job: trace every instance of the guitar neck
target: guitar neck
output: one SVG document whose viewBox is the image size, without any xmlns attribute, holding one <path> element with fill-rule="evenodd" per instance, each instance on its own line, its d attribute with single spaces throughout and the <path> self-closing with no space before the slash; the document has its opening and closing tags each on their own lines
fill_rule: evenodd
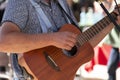
<svg viewBox="0 0 120 80">
<path fill-rule="evenodd" d="M 83 45 L 85 42 L 89 41 L 93 48 L 94 47 L 98 44 L 99 44 L 99 43 L 111 30 L 114 26 L 113 24 L 111 25 L 110 25 L 111 21 L 108 16 L 105 17 L 97 23 L 96 24 L 92 26 L 88 29 L 82 33 L 83 34 L 78 36 L 78 40 L 79 46 Z M 116 14 L 115 13 L 111 13 L 111 14 L 116 20 Z M 110 26 L 108 26 L 109 24 Z"/>
</svg>

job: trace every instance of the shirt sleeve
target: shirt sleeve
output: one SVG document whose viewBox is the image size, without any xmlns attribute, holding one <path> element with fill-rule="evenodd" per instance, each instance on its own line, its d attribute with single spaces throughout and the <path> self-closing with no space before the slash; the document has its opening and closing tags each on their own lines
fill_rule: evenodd
<svg viewBox="0 0 120 80">
<path fill-rule="evenodd" d="M 2 21 L 1 23 L 6 22 L 11 22 L 17 25 L 20 29 L 20 30 L 25 28 L 25 27 L 27 20 L 28 16 L 27 3 L 26 5 L 27 0 L 8 0 L 7 6 L 6 6 Z"/>
</svg>

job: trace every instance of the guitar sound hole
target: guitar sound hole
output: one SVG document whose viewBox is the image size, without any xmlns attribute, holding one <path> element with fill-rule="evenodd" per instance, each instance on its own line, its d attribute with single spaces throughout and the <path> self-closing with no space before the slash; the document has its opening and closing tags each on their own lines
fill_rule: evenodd
<svg viewBox="0 0 120 80">
<path fill-rule="evenodd" d="M 77 47 L 75 46 L 70 50 L 64 50 L 63 48 L 63 53 L 68 56 L 74 56 L 75 55 L 77 51 Z"/>
</svg>

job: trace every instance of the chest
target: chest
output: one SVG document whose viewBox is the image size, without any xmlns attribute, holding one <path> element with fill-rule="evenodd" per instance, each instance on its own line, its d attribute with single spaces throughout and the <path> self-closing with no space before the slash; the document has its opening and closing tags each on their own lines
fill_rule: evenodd
<svg viewBox="0 0 120 80">
<path fill-rule="evenodd" d="M 52 2 L 51 5 L 52 6 L 47 5 L 43 3 L 39 3 L 39 5 L 42 9 L 45 14 L 51 23 L 54 28 L 58 29 L 63 25 L 67 23 L 65 16 L 63 13 L 63 11 L 59 6 L 57 3 Z M 25 28 L 25 32 L 27 30 L 31 33 L 36 33 L 34 32 L 39 33 L 41 33 L 41 25 L 39 24 L 41 24 L 36 13 L 36 11 L 32 5 L 31 5 L 28 14 L 29 12 L 28 19 L 29 17 L 28 22 L 26 25 L 28 26 Z M 40 18 L 42 15 L 39 15 Z"/>
</svg>

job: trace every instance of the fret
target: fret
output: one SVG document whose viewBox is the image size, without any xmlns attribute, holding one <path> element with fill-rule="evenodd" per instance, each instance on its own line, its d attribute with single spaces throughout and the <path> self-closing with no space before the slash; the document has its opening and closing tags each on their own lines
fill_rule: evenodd
<svg viewBox="0 0 120 80">
<path fill-rule="evenodd" d="M 100 32 L 102 30 L 101 26 L 98 25 L 100 24 L 95 24 L 95 28 L 96 26 L 99 30 Z"/>
<path fill-rule="evenodd" d="M 105 20 L 107 24 L 111 23 L 110 19 L 107 17 L 105 17 Z"/>
<path fill-rule="evenodd" d="M 92 35 L 95 36 L 99 31 L 97 28 L 99 27 L 95 25 L 96 26 L 94 26 L 91 28 L 93 32 L 90 32 L 94 34 Z"/>
<path fill-rule="evenodd" d="M 81 43 L 78 45 L 82 45 L 83 42 L 81 40 L 77 42 Z"/>
<path fill-rule="evenodd" d="M 77 43 L 78 41 L 81 45 L 81 40 L 79 35 L 77 38 Z"/>
<path fill-rule="evenodd" d="M 105 20 L 103 19 L 100 23 L 103 28 L 105 28 L 104 23 Z"/>
<path fill-rule="evenodd" d="M 84 33 L 82 33 L 84 34 L 80 37 L 84 39 L 83 40 L 82 42 L 86 41 L 85 40 L 85 36 L 86 37 Z"/>
<path fill-rule="evenodd" d="M 98 34 L 99 31 L 98 30 L 96 26 L 94 29 L 95 31 L 96 29 L 94 36 L 97 34 Z"/>
<path fill-rule="evenodd" d="M 91 31 L 93 37 L 96 33 L 94 27 L 92 27 L 91 30 Z"/>
<path fill-rule="evenodd" d="M 88 32 L 87 31 L 83 33 L 86 35 L 87 39 L 87 41 L 91 38 Z"/>
<path fill-rule="evenodd" d="M 105 20 L 104 18 L 103 22 L 103 26 L 107 26 L 108 25 Z"/>
<path fill-rule="evenodd" d="M 77 43 L 78 43 L 80 44 L 78 46 L 82 45 L 82 41 L 80 37 L 82 36 L 78 36 Z"/>
<path fill-rule="evenodd" d="M 105 19 L 106 24 L 109 24 L 109 21 L 107 17 Z"/>
<path fill-rule="evenodd" d="M 99 31 L 99 30 L 97 26 L 94 26 L 94 28 L 96 32 L 95 36 Z"/>
<path fill-rule="evenodd" d="M 92 37 L 92 33 L 91 35 L 90 30 L 88 30 L 83 33 L 87 33 L 90 38 Z"/>
<path fill-rule="evenodd" d="M 82 41 L 84 41 L 82 35 L 78 37 L 78 40 L 80 41 L 78 41 L 80 45 L 83 45 L 84 42 Z"/>
<path fill-rule="evenodd" d="M 82 39 L 83 44 L 86 40 L 85 39 L 86 35 L 85 37 L 84 34 L 81 36 Z"/>
<path fill-rule="evenodd" d="M 83 45 L 87 40 L 88 42 L 88 38 L 84 32 L 81 34 L 84 34 L 79 37 L 79 42 L 82 42 L 79 44 Z"/>
<path fill-rule="evenodd" d="M 89 37 L 90 40 L 91 38 L 94 34 L 92 32 L 92 27 L 90 28 L 83 33 L 87 33 Z"/>
<path fill-rule="evenodd" d="M 83 35 L 85 36 L 85 41 L 86 41 L 90 40 L 87 38 L 89 38 L 87 33 L 85 31 Z"/>
<path fill-rule="evenodd" d="M 103 25 L 104 21 L 104 19 L 102 20 L 98 23 L 103 30 L 106 26 Z M 107 25 L 108 25 L 108 24 L 107 23 Z"/>
<path fill-rule="evenodd" d="M 92 31 L 89 33 L 91 33 L 93 37 L 95 33 L 95 31 L 93 27 L 92 27 L 90 31 Z"/>
<path fill-rule="evenodd" d="M 90 33 L 84 32 L 84 36 L 86 36 L 85 39 L 87 41 L 88 41 L 90 37 L 89 34 Z"/>
<path fill-rule="evenodd" d="M 97 28 L 97 27 L 94 26 L 93 30 L 94 28 L 94 35 L 95 35 L 99 32 Z"/>
<path fill-rule="evenodd" d="M 84 32 L 88 34 L 89 38 L 90 40 L 92 36 L 90 32 L 89 33 L 89 29 L 88 31 Z"/>
<path fill-rule="evenodd" d="M 111 21 L 108 16 L 105 17 L 97 23 L 96 24 L 92 26 L 88 29 L 82 33 L 83 34 L 78 36 L 78 40 L 79 46 L 83 45 L 84 43 L 88 41 L 92 38 L 99 33 L 105 28 L 107 27 L 107 24 L 108 26 L 111 22 Z M 113 18 L 117 19 L 116 18 L 116 15 L 113 13 L 110 14 L 114 17 Z"/>
<path fill-rule="evenodd" d="M 104 26 L 103 25 L 103 20 L 98 23 L 98 24 L 102 29 L 102 30 L 106 27 Z"/>
<path fill-rule="evenodd" d="M 98 25 L 98 30 L 101 31 L 102 28 L 99 26 Z M 96 26 L 97 28 L 97 25 L 95 25 Z"/>
</svg>

